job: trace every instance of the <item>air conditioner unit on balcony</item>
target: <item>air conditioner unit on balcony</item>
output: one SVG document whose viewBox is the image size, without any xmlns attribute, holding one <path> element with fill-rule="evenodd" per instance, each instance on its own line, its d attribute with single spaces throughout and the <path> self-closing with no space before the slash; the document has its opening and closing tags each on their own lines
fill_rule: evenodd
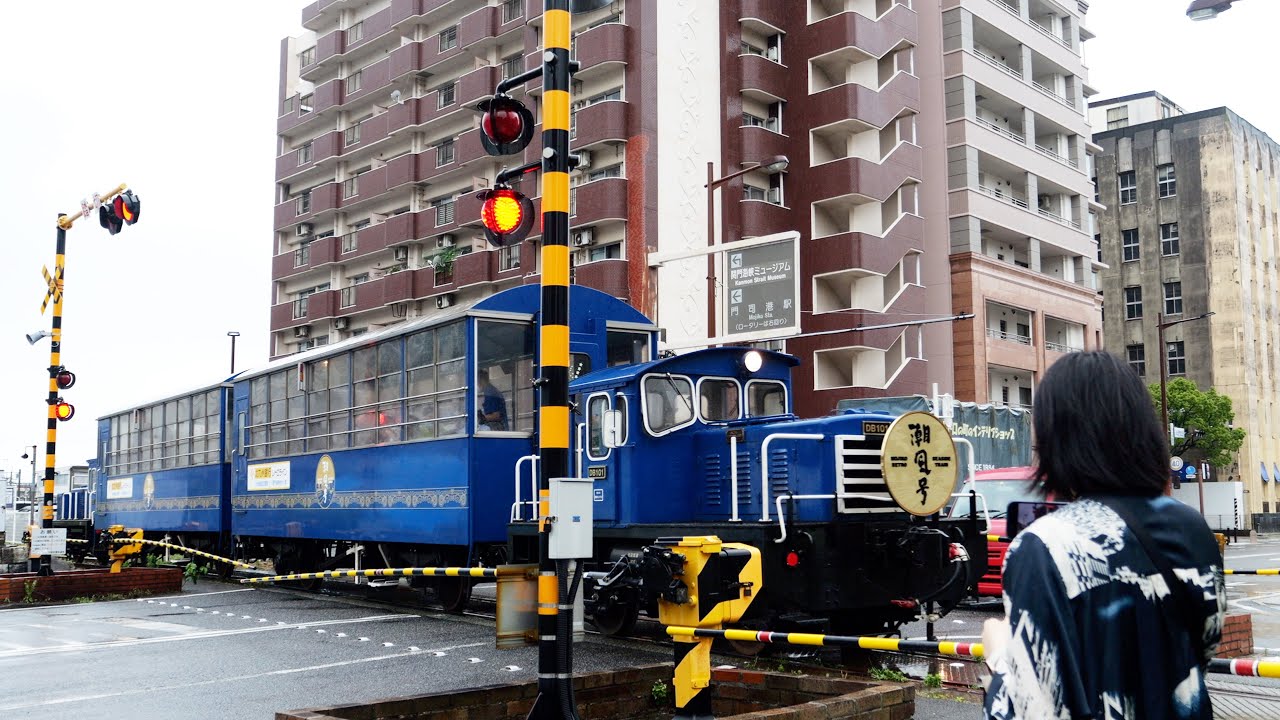
<svg viewBox="0 0 1280 720">
<path fill-rule="evenodd" d="M 591 168 L 593 159 L 592 154 L 590 151 L 583 150 L 576 153 L 578 157 L 578 162 L 577 169 L 581 170 Z"/>
<path fill-rule="evenodd" d="M 451 234 L 445 234 L 440 236 L 437 240 L 436 246 L 441 249 L 454 246 L 456 243 L 455 237 Z"/>
<path fill-rule="evenodd" d="M 301 223 L 296 226 L 296 237 L 306 237 L 312 234 L 313 226 L 308 223 Z"/>
<path fill-rule="evenodd" d="M 572 232 L 572 237 L 573 245 L 581 247 L 591 245 L 594 239 L 594 233 L 592 228 L 586 228 Z"/>
<path fill-rule="evenodd" d="M 297 338 L 307 338 L 309 335 L 309 326 L 303 325 L 294 328 L 294 336 Z"/>
<path fill-rule="evenodd" d="M 444 309 L 453 305 L 454 299 L 453 294 L 444 294 L 436 297 L 436 307 L 439 309 Z"/>
<path fill-rule="evenodd" d="M 404 246 L 393 248 L 394 258 L 396 262 L 405 262 L 408 260 L 409 248 Z"/>
<path fill-rule="evenodd" d="M 776 187 L 772 188 L 769 188 L 767 192 L 766 198 L 769 203 L 776 204 L 781 204 L 781 189 Z"/>
<path fill-rule="evenodd" d="M 335 329 L 340 330 L 346 330 L 349 326 L 349 318 L 343 317 L 339 317 L 334 320 L 334 325 Z"/>
</svg>

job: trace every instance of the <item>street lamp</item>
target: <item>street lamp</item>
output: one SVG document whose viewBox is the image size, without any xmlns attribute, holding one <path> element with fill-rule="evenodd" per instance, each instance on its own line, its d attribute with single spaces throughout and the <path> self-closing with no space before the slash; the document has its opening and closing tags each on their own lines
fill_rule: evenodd
<svg viewBox="0 0 1280 720">
<path fill-rule="evenodd" d="M 1194 21 L 1202 21 L 1216 18 L 1219 14 L 1231 8 L 1233 3 L 1237 0 L 1193 0 L 1186 12 L 1187 16 Z"/>
<path fill-rule="evenodd" d="M 789 166 L 789 159 L 785 156 L 779 155 L 757 162 L 747 163 L 746 167 L 720 178 L 715 178 L 714 163 L 707 161 L 707 182 L 704 186 L 707 191 L 707 238 L 708 248 L 716 245 L 715 227 L 714 194 L 715 189 L 736 178 L 756 169 L 762 169 L 769 173 L 783 172 Z M 708 256 L 707 296 L 708 300 L 707 316 L 708 340 L 717 336 L 716 323 L 717 307 L 714 299 L 716 295 L 716 255 L 712 251 Z"/>
<path fill-rule="evenodd" d="M 28 526 L 34 525 L 35 493 L 36 463 L 36 452 L 37 446 L 33 445 L 29 454 L 24 452 L 21 459 L 26 459 L 30 458 L 32 466 L 32 472 L 28 496 L 29 520 Z"/>
<path fill-rule="evenodd" d="M 46 330 L 38 330 L 26 335 L 26 338 L 29 344 L 33 345 L 37 342 L 45 337 L 53 336 L 51 332 Z"/>
<path fill-rule="evenodd" d="M 1203 319 L 1216 314 L 1212 311 L 1194 317 L 1182 319 L 1164 323 L 1164 314 L 1159 312 L 1157 317 L 1158 337 L 1160 352 L 1160 371 L 1161 409 L 1162 427 L 1165 431 L 1169 442 L 1172 448 L 1172 432 L 1169 424 L 1167 400 L 1168 351 L 1165 342 L 1164 330 L 1168 327 L 1187 322 Z M 1203 478 L 1197 477 L 1200 495 L 1200 510 L 1203 516 L 1204 509 L 1203 500 Z"/>
<path fill-rule="evenodd" d="M 235 370 L 235 352 L 236 338 L 241 334 L 236 331 L 228 331 L 227 334 L 231 339 L 231 366 L 230 371 L 234 376 Z"/>
</svg>

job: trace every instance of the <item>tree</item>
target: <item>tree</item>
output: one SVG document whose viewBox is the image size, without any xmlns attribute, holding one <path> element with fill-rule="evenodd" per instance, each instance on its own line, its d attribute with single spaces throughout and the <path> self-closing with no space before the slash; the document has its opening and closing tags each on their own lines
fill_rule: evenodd
<svg viewBox="0 0 1280 720">
<path fill-rule="evenodd" d="M 1173 455 L 1182 455 L 1193 448 L 1198 449 L 1212 466 L 1219 467 L 1230 465 L 1233 461 L 1233 456 L 1243 444 L 1245 434 L 1243 430 L 1229 427 L 1235 417 L 1230 397 L 1219 394 L 1212 388 L 1205 392 L 1200 391 L 1193 382 L 1185 378 L 1175 378 L 1167 383 L 1168 409 L 1168 418 L 1173 425 L 1186 429 L 1186 436 L 1173 441 L 1171 449 Z M 1161 394 L 1159 384 L 1152 384 L 1149 389 L 1156 412 L 1160 411 Z"/>
</svg>

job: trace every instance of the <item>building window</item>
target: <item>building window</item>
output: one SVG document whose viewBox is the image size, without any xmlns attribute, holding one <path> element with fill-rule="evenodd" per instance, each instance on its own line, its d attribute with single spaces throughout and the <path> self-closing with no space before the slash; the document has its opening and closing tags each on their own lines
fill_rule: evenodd
<svg viewBox="0 0 1280 720">
<path fill-rule="evenodd" d="M 316 48 L 313 46 L 304 50 L 298 54 L 299 67 L 305 67 L 314 63 L 316 55 Z"/>
<path fill-rule="evenodd" d="M 782 111 L 783 103 L 779 101 L 770 104 L 768 107 L 769 115 L 765 122 L 765 128 L 777 133 L 782 133 Z"/>
<path fill-rule="evenodd" d="M 349 45 L 360 42 L 363 38 L 363 22 L 358 22 L 347 29 L 345 37 L 346 44 Z"/>
<path fill-rule="evenodd" d="M 456 83 L 452 83 L 438 88 L 438 110 L 456 103 Z"/>
<path fill-rule="evenodd" d="M 591 182 L 602 179 L 611 178 L 618 178 L 622 177 L 622 165 L 619 164 L 591 171 L 586 176 L 584 182 Z"/>
<path fill-rule="evenodd" d="M 1164 311 L 1166 315 L 1178 315 L 1183 312 L 1182 291 L 1180 281 L 1164 283 L 1164 288 L 1165 302 Z"/>
<path fill-rule="evenodd" d="M 1129 116 L 1127 104 L 1121 106 L 1107 109 L 1107 130 L 1127 127 L 1129 124 Z"/>
<path fill-rule="evenodd" d="M 1136 179 L 1134 171 L 1127 171 L 1119 174 L 1119 197 L 1121 205 L 1132 204 L 1136 203 Z"/>
<path fill-rule="evenodd" d="M 1176 178 L 1175 169 L 1172 164 L 1157 166 L 1157 175 L 1158 197 L 1163 198 L 1168 197 L 1172 197 L 1176 195 Z"/>
<path fill-rule="evenodd" d="M 455 205 L 455 201 L 453 197 L 439 198 L 431 202 L 436 212 L 436 219 L 435 226 L 439 227 L 453 222 L 454 218 Z"/>
<path fill-rule="evenodd" d="M 1167 342 L 1167 369 L 1169 375 L 1186 375 L 1185 345 L 1183 341 L 1176 341 L 1174 342 Z"/>
<path fill-rule="evenodd" d="M 591 248 L 589 254 L 589 262 L 593 262 L 608 259 L 619 259 L 621 256 L 621 243 L 615 243 L 613 244 Z"/>
<path fill-rule="evenodd" d="M 455 156 L 455 141 L 451 138 L 440 143 L 435 146 L 437 155 L 437 168 L 454 162 Z"/>
<path fill-rule="evenodd" d="M 1166 223 L 1160 225 L 1161 243 L 1161 252 L 1163 256 L 1174 256 L 1179 255 L 1180 251 L 1178 223 Z"/>
<path fill-rule="evenodd" d="M 359 91 L 361 87 L 362 71 L 358 70 L 347 77 L 345 83 L 345 92 L 349 94 Z"/>
<path fill-rule="evenodd" d="M 1122 231 L 1122 240 L 1123 262 L 1129 262 L 1138 260 L 1140 256 L 1139 239 L 1139 234 L 1137 229 L 1127 229 Z"/>
<path fill-rule="evenodd" d="M 744 182 L 743 187 L 743 200 L 757 200 L 761 201 L 765 200 L 767 192 L 765 188 L 760 187 Z"/>
<path fill-rule="evenodd" d="M 765 127 L 765 119 L 757 116 L 750 113 L 744 112 L 743 117 L 742 125 L 748 127 Z"/>
<path fill-rule="evenodd" d="M 1127 345 L 1127 355 L 1128 363 L 1135 371 L 1140 376 L 1145 376 L 1145 349 L 1144 345 L 1139 344 L 1137 345 Z"/>
<path fill-rule="evenodd" d="M 299 115 L 303 115 L 310 114 L 313 109 L 313 94 L 309 93 L 309 94 L 299 96 Z"/>
<path fill-rule="evenodd" d="M 313 158 L 311 142 L 308 142 L 299 148 L 298 155 L 298 165 L 300 166 L 311 162 Z"/>
<path fill-rule="evenodd" d="M 341 236 L 341 252 L 344 254 L 354 252 L 358 249 L 358 231 L 354 231 Z"/>
<path fill-rule="evenodd" d="M 353 197 L 358 195 L 358 175 L 347 179 L 343 182 L 342 189 L 343 197 L 344 199 Z"/>
<path fill-rule="evenodd" d="M 1091 182 L 1093 186 L 1093 195 L 1095 203 L 1101 203 L 1100 196 L 1100 192 L 1098 186 L 1097 177 L 1091 178 Z"/>
<path fill-rule="evenodd" d="M 1125 311 L 1127 320 L 1138 319 L 1142 318 L 1142 290 L 1140 286 L 1133 286 L 1124 288 L 1125 298 Z"/>
<path fill-rule="evenodd" d="M 523 16 L 524 12 L 524 0 L 506 0 L 503 4 L 503 24 L 509 23 Z"/>
<path fill-rule="evenodd" d="M 524 68 L 523 58 L 523 54 L 517 54 L 506 58 L 502 62 L 502 76 L 504 80 L 509 79 L 523 72 Z"/>
<path fill-rule="evenodd" d="M 520 267 L 520 250 L 521 244 L 517 244 L 504 246 L 499 251 L 499 267 L 500 271 L 504 271 L 514 269 Z"/>
<path fill-rule="evenodd" d="M 1097 262 L 1102 263 L 1103 261 L 1102 255 L 1101 238 L 1101 234 L 1095 234 L 1094 239 L 1096 250 Z"/>
<path fill-rule="evenodd" d="M 344 146 L 350 146 L 359 143 L 361 134 L 360 125 L 356 124 L 348 128 L 344 132 Z"/>
<path fill-rule="evenodd" d="M 300 216 L 311 211 L 311 201 L 310 192 L 309 190 L 295 198 L 295 215 Z"/>
<path fill-rule="evenodd" d="M 445 29 L 439 32 L 439 51 L 442 52 L 457 47 L 457 25 Z"/>
</svg>

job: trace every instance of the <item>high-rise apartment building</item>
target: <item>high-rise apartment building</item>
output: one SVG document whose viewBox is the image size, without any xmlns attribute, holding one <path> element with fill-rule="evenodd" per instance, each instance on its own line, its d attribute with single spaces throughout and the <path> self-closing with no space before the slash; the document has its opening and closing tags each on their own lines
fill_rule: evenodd
<svg viewBox="0 0 1280 720">
<path fill-rule="evenodd" d="M 1161 362 L 1166 363 L 1168 378 L 1187 377 L 1203 391 L 1211 388 L 1232 399 L 1236 426 L 1247 433 L 1236 463 L 1216 470 L 1216 479 L 1244 481 L 1249 514 L 1278 512 L 1275 482 L 1280 473 L 1280 410 L 1277 402 L 1280 348 L 1276 319 L 1280 311 L 1280 231 L 1276 230 L 1280 205 L 1280 145 L 1226 107 L 1179 115 L 1180 108 L 1167 115 L 1157 112 L 1152 120 L 1096 133 L 1093 140 L 1104 149 L 1096 164 L 1098 192 L 1107 209 L 1099 218 L 1098 230 L 1105 267 L 1100 277 L 1107 305 L 1104 329 L 1107 348 L 1123 356 L 1148 383 L 1159 383 Z M 1153 117 L 1148 106 L 1162 97 L 1153 92 L 1094 102 L 1093 110 L 1109 117 Z M 1166 328 L 1164 348 L 1159 347 L 1158 322 L 1193 320 Z"/>
<path fill-rule="evenodd" d="M 802 359 L 795 377 L 796 409 L 803 415 L 824 415 L 844 398 L 954 391 L 965 400 L 1029 402 L 1033 379 L 1058 353 L 1097 345 L 1092 235 L 1088 228 L 1088 127 L 1084 118 L 1083 9 L 1041 0 L 735 0 L 686 2 L 619 0 L 574 19 L 573 148 L 588 160 L 571 177 L 574 281 L 624 298 L 667 329 L 666 344 L 676 350 L 726 340 L 707 310 L 726 301 L 726 282 L 707 266 L 708 192 L 718 244 L 794 230 L 800 232 L 799 334 L 770 343 Z M 511 285 L 538 281 L 538 236 L 506 250 L 485 247 L 475 192 L 489 186 L 500 169 L 536 158 L 537 139 L 522 158 L 490 158 L 480 147 L 476 105 L 500 80 L 540 63 L 541 0 L 320 0 L 303 9 L 303 33 L 282 43 L 272 309 L 273 354 L 280 355 L 469 301 Z M 921 324 L 951 314 L 953 309 L 976 314 L 972 322 Z M 537 81 L 518 94 L 540 113 Z M 754 168 L 708 191 L 708 162 L 714 179 Z M 537 173 L 524 179 L 522 191 L 538 197 Z M 784 172 L 765 167 L 778 154 L 789 158 Z"/>
</svg>

